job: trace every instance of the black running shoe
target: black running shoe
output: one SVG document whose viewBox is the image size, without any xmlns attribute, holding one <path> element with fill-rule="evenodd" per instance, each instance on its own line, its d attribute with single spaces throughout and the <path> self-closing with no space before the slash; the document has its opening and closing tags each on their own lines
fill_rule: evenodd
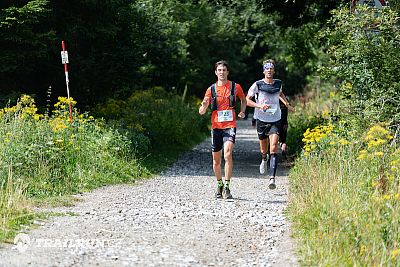
<svg viewBox="0 0 400 267">
<path fill-rule="evenodd" d="M 224 194 L 226 199 L 233 199 L 233 197 L 230 192 L 230 189 L 227 187 L 225 187 L 224 190 Z"/>
<path fill-rule="evenodd" d="M 215 193 L 215 197 L 218 198 L 222 198 L 223 187 L 224 189 L 223 184 L 222 186 L 218 186 Z"/>
</svg>

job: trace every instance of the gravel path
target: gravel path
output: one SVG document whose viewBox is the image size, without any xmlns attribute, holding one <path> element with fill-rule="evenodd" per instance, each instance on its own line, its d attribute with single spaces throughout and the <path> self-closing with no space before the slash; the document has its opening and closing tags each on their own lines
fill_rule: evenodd
<svg viewBox="0 0 400 267">
<path fill-rule="evenodd" d="M 294 242 L 290 237 L 290 229 L 284 213 L 288 199 L 287 169 L 278 166 L 277 189 L 268 190 L 268 179 L 258 173 L 259 156 L 257 136 L 249 121 L 239 121 L 238 126 L 237 139 L 234 155 L 234 175 L 230 184 L 234 200 L 214 199 L 215 182 L 211 166 L 210 138 L 200 144 L 181 158 L 176 164 L 159 176 L 133 185 L 107 186 L 79 196 L 82 200 L 72 207 L 59 207 L 51 210 L 65 213 L 70 215 L 53 217 L 43 222 L 37 222 L 38 228 L 17 236 L 21 242 L 16 245 L 4 244 L 0 250 L 0 266 L 299 266 L 294 250 Z"/>
</svg>

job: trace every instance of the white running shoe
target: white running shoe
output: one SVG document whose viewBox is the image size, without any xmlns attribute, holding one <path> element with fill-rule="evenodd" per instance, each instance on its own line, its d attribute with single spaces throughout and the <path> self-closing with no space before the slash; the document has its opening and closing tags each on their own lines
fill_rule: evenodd
<svg viewBox="0 0 400 267">
<path fill-rule="evenodd" d="M 275 178 L 271 177 L 269 181 L 269 189 L 276 189 Z"/>
<path fill-rule="evenodd" d="M 264 160 L 262 160 L 260 166 L 260 174 L 264 174 L 265 173 L 267 169 L 268 161 Z"/>
</svg>

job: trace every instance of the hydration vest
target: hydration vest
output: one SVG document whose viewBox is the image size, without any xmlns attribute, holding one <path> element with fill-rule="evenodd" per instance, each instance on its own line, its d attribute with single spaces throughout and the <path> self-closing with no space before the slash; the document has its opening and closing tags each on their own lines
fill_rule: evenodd
<svg viewBox="0 0 400 267">
<path fill-rule="evenodd" d="M 230 83 L 230 90 L 229 103 L 229 107 L 231 108 L 235 108 L 236 102 L 235 95 L 236 83 L 232 81 Z M 211 110 L 213 111 L 218 109 L 217 98 L 216 87 L 216 83 L 214 83 L 211 87 L 212 101 L 211 106 Z"/>
<path fill-rule="evenodd" d="M 282 85 L 282 81 L 278 79 L 273 79 L 273 84 L 268 84 L 266 83 L 262 80 L 256 82 L 257 87 L 259 91 L 261 91 L 272 94 L 276 93 L 281 90 Z M 255 97 L 258 99 L 258 92 Z"/>
</svg>

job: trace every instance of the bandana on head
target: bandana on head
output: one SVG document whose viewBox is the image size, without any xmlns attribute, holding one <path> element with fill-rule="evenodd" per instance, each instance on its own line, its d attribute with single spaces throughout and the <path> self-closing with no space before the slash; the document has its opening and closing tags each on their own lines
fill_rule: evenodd
<svg viewBox="0 0 400 267">
<path fill-rule="evenodd" d="M 275 67 L 273 63 L 267 62 L 269 63 L 264 64 L 263 67 L 263 71 L 264 71 L 269 68 L 274 68 Z"/>
</svg>

